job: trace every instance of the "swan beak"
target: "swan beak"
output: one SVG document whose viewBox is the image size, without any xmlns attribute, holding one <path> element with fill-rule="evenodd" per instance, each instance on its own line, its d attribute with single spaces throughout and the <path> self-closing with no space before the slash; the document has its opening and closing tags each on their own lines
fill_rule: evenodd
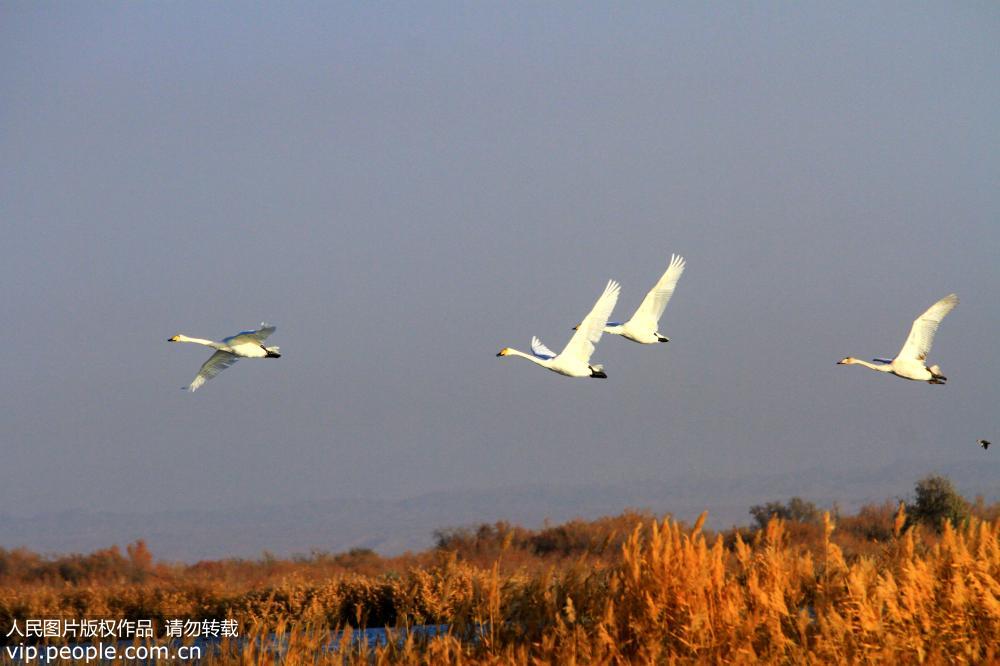
<svg viewBox="0 0 1000 666">
<path fill-rule="evenodd" d="M 174 336 L 173 336 L 166 341 L 170 342 L 177 342 L 179 337 L 180 336 L 176 335 Z"/>
<path fill-rule="evenodd" d="M 579 326 L 579 324 L 575 326 L 570 330 L 578 330 Z"/>
<path fill-rule="evenodd" d="M 836 363 L 838 365 L 845 364 L 845 360 L 841 360 Z"/>
</svg>

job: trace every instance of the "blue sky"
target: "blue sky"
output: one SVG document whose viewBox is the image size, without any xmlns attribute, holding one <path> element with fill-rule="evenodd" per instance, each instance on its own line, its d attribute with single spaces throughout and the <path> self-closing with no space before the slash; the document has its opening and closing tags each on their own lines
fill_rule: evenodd
<svg viewBox="0 0 1000 666">
<path fill-rule="evenodd" d="M 343 497 L 404 497 L 434 490 L 518 484 L 614 482 L 681 475 L 787 472 L 818 466 L 863 470 L 900 459 L 964 460 L 983 455 L 974 440 L 997 434 L 996 346 L 1000 199 L 1000 7 L 986 3 L 846 4 L 307 3 L 247 5 L 240 3 L 9 3 L 0 8 L 0 276 L 5 314 L 0 399 L 5 464 L 0 469 L 0 511 L 21 515 L 72 508 L 148 511 Z M 616 316 L 628 316 L 676 251 L 689 262 L 661 328 L 673 341 L 653 348 L 604 338 L 593 359 L 606 365 L 608 381 L 570 380 L 494 353 L 505 345 L 525 349 L 532 334 L 559 350 L 611 277 L 624 285 Z M 941 326 L 931 358 L 950 377 L 948 386 L 929 386 L 834 365 L 841 357 L 893 355 L 916 315 L 950 291 L 963 301 Z M 208 354 L 200 348 L 165 343 L 175 333 L 219 339 L 265 320 L 276 324 L 281 360 L 241 362 L 192 395 L 182 392 Z"/>
</svg>

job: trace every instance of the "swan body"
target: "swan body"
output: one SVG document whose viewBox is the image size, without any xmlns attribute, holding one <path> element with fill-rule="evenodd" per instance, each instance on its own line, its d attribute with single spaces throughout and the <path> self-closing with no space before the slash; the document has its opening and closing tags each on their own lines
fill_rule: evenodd
<svg viewBox="0 0 1000 666">
<path fill-rule="evenodd" d="M 931 349 L 936 331 L 943 318 L 958 304 L 959 300 L 955 294 L 949 294 L 935 303 L 914 321 L 909 335 L 899 353 L 894 359 L 877 358 L 870 362 L 851 357 L 844 358 L 837 364 L 860 365 L 881 372 L 892 374 L 905 379 L 927 382 L 933 384 L 944 384 L 947 378 L 942 375 L 939 365 L 926 366 L 926 359 Z"/>
<path fill-rule="evenodd" d="M 571 377 L 607 378 L 602 365 L 590 365 L 590 359 L 604 331 L 607 321 L 618 299 L 620 287 L 616 281 L 610 279 L 604 291 L 564 348 L 559 354 L 554 353 L 536 337 L 532 337 L 531 348 L 533 353 L 529 354 L 507 347 L 503 348 L 497 355 L 498 357 L 511 356 L 519 356 L 559 374 Z"/>
<path fill-rule="evenodd" d="M 658 331 L 659 320 L 671 298 L 677 283 L 685 268 L 685 259 L 677 255 L 672 255 L 668 268 L 647 294 L 630 319 L 624 323 L 610 322 L 604 327 L 604 332 L 616 335 L 640 344 L 653 344 L 669 342 L 669 338 Z"/>
<path fill-rule="evenodd" d="M 198 373 L 187 389 L 193 393 L 207 381 L 232 365 L 241 358 L 280 358 L 280 348 L 276 346 L 265 347 L 262 342 L 277 329 L 263 322 L 258 330 L 243 331 L 220 342 L 205 339 L 189 337 L 179 333 L 167 340 L 171 342 L 185 342 L 198 344 L 216 349 L 215 353 L 202 365 Z"/>
</svg>

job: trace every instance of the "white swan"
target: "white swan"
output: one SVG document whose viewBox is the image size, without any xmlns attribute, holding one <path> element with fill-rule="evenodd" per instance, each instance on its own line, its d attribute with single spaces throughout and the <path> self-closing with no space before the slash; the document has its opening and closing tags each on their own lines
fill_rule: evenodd
<svg viewBox="0 0 1000 666">
<path fill-rule="evenodd" d="M 943 318 L 958 304 L 959 300 L 955 294 L 949 294 L 935 303 L 930 308 L 914 321 L 910 333 L 898 355 L 894 359 L 874 358 L 874 364 L 851 357 L 844 358 L 837 364 L 858 364 L 881 372 L 890 373 L 902 378 L 918 381 L 925 381 L 932 384 L 944 384 L 946 380 L 937 365 L 926 367 L 926 358 L 931 349 L 936 331 Z"/>
<path fill-rule="evenodd" d="M 671 298 L 677 283 L 685 268 L 685 261 L 683 257 L 673 254 L 668 268 L 648 293 L 628 322 L 608 322 L 603 331 L 642 344 L 652 344 L 669 342 L 669 338 L 658 331 L 659 320 Z"/>
<path fill-rule="evenodd" d="M 572 377 L 583 377 L 606 378 L 602 365 L 590 365 L 590 359 L 601 336 L 608 319 L 618 299 L 620 287 L 616 281 L 610 279 L 604 291 L 562 351 L 557 355 L 544 345 L 537 337 L 533 337 L 531 342 L 532 354 L 528 354 L 505 346 L 496 356 L 520 356 L 557 373 Z"/>
<path fill-rule="evenodd" d="M 194 343 L 214 348 L 216 352 L 202 365 L 198 374 L 188 387 L 189 391 L 194 392 L 207 381 L 232 365 L 241 358 L 280 358 L 280 348 L 276 346 L 266 347 L 261 343 L 275 331 L 276 327 L 263 323 L 258 330 L 243 331 L 220 342 L 209 340 L 189 337 L 179 333 L 167 340 L 171 342 L 185 342 Z"/>
</svg>

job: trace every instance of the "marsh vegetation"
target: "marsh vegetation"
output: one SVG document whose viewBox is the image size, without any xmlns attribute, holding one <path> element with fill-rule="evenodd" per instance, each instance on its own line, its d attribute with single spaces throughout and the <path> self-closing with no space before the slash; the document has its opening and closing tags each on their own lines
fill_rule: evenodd
<svg viewBox="0 0 1000 666">
<path fill-rule="evenodd" d="M 692 525 L 636 511 L 592 521 L 579 520 L 532 530 L 505 523 L 438 531 L 434 549 L 390 558 L 362 549 L 336 554 L 320 552 L 284 559 L 272 556 L 181 564 L 156 561 L 142 542 L 83 555 L 45 557 L 23 550 L 0 550 L 0 628 L 5 635 L 15 618 L 151 618 L 158 628 L 169 618 L 238 619 L 241 639 L 219 643 L 214 663 L 272 663 L 277 653 L 285 663 L 741 663 L 769 662 L 990 663 L 1000 658 L 1000 506 L 965 502 L 948 485 L 926 479 L 917 484 L 917 500 L 908 507 L 894 502 L 867 506 L 854 515 L 830 514 L 799 498 L 752 508 L 756 526 L 713 533 L 703 530 L 704 514 Z M 380 646 L 355 640 L 361 627 L 388 627 L 390 640 Z M 407 628 L 429 625 L 447 627 L 440 635 L 406 634 Z"/>
</svg>

